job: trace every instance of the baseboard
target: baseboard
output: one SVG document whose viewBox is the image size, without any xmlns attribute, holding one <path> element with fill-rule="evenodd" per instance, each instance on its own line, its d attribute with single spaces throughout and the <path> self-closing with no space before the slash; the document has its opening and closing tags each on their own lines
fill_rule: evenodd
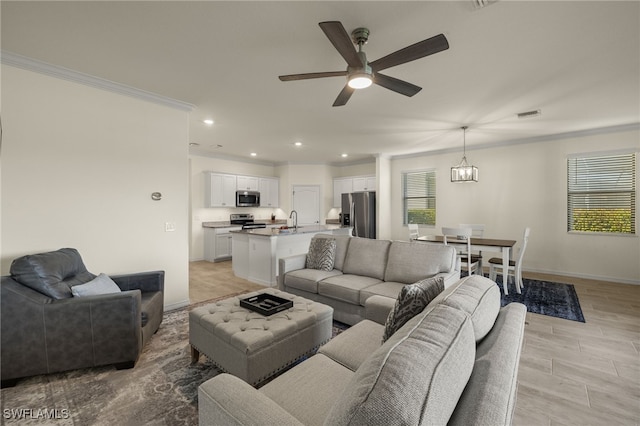
<svg viewBox="0 0 640 426">
<path fill-rule="evenodd" d="M 549 274 L 568 277 L 572 277 L 576 278 L 597 280 L 602 281 L 606 281 L 623 284 L 640 285 L 640 280 L 632 280 L 617 278 L 606 276 L 600 276 L 589 274 L 583 274 L 569 273 L 562 271 L 556 271 L 540 269 L 523 269 L 523 275 L 529 272 L 536 273 Z"/>
<path fill-rule="evenodd" d="M 182 308 L 190 305 L 190 301 L 188 300 L 178 302 L 167 305 L 165 305 L 164 309 L 165 313 L 166 311 L 170 311 Z"/>
</svg>

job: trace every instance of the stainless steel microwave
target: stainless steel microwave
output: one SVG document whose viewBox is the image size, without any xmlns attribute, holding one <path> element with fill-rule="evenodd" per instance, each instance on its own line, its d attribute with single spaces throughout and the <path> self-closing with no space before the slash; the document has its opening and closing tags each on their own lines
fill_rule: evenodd
<svg viewBox="0 0 640 426">
<path fill-rule="evenodd" d="M 260 207 L 260 193 L 256 191 L 236 191 L 236 207 Z"/>
</svg>

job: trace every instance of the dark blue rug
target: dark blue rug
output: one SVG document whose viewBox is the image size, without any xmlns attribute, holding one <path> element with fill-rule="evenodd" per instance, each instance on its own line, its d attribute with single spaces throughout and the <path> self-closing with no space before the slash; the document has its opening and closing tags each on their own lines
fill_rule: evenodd
<svg viewBox="0 0 640 426">
<path fill-rule="evenodd" d="M 513 283 L 510 281 L 508 288 L 509 293 L 506 297 L 502 292 L 502 276 L 498 275 L 496 282 L 497 282 L 501 290 L 501 305 L 504 306 L 511 302 L 518 302 L 524 304 L 529 312 L 581 322 L 585 321 L 574 286 L 570 284 L 557 283 L 527 279 L 523 279 L 524 287 L 521 294 L 516 293 Z"/>
</svg>

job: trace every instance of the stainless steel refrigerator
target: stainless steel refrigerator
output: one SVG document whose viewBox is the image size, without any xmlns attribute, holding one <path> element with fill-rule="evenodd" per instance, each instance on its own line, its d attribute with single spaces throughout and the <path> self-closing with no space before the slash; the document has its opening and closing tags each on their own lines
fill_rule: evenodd
<svg viewBox="0 0 640 426">
<path fill-rule="evenodd" d="M 373 191 L 362 191 L 364 192 L 342 193 L 342 205 L 341 224 L 346 226 L 348 225 L 353 227 L 352 235 L 358 237 L 376 239 L 376 193 Z"/>
</svg>

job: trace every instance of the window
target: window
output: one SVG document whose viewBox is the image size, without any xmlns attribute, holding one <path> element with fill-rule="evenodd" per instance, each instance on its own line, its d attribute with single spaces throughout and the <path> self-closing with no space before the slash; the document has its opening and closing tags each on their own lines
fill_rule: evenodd
<svg viewBox="0 0 640 426">
<path fill-rule="evenodd" d="M 412 223 L 417 224 L 435 225 L 436 217 L 436 174 L 435 170 L 429 170 L 425 171 L 406 172 L 402 174 L 403 194 L 403 210 L 404 224 Z"/>
<path fill-rule="evenodd" d="M 636 170 L 636 153 L 632 153 L 613 154 L 594 156 L 577 156 L 568 158 L 567 162 L 568 190 L 568 216 L 567 227 L 568 231 L 575 231 L 595 233 L 605 233 L 636 234 L 636 188 L 635 184 Z"/>
</svg>

